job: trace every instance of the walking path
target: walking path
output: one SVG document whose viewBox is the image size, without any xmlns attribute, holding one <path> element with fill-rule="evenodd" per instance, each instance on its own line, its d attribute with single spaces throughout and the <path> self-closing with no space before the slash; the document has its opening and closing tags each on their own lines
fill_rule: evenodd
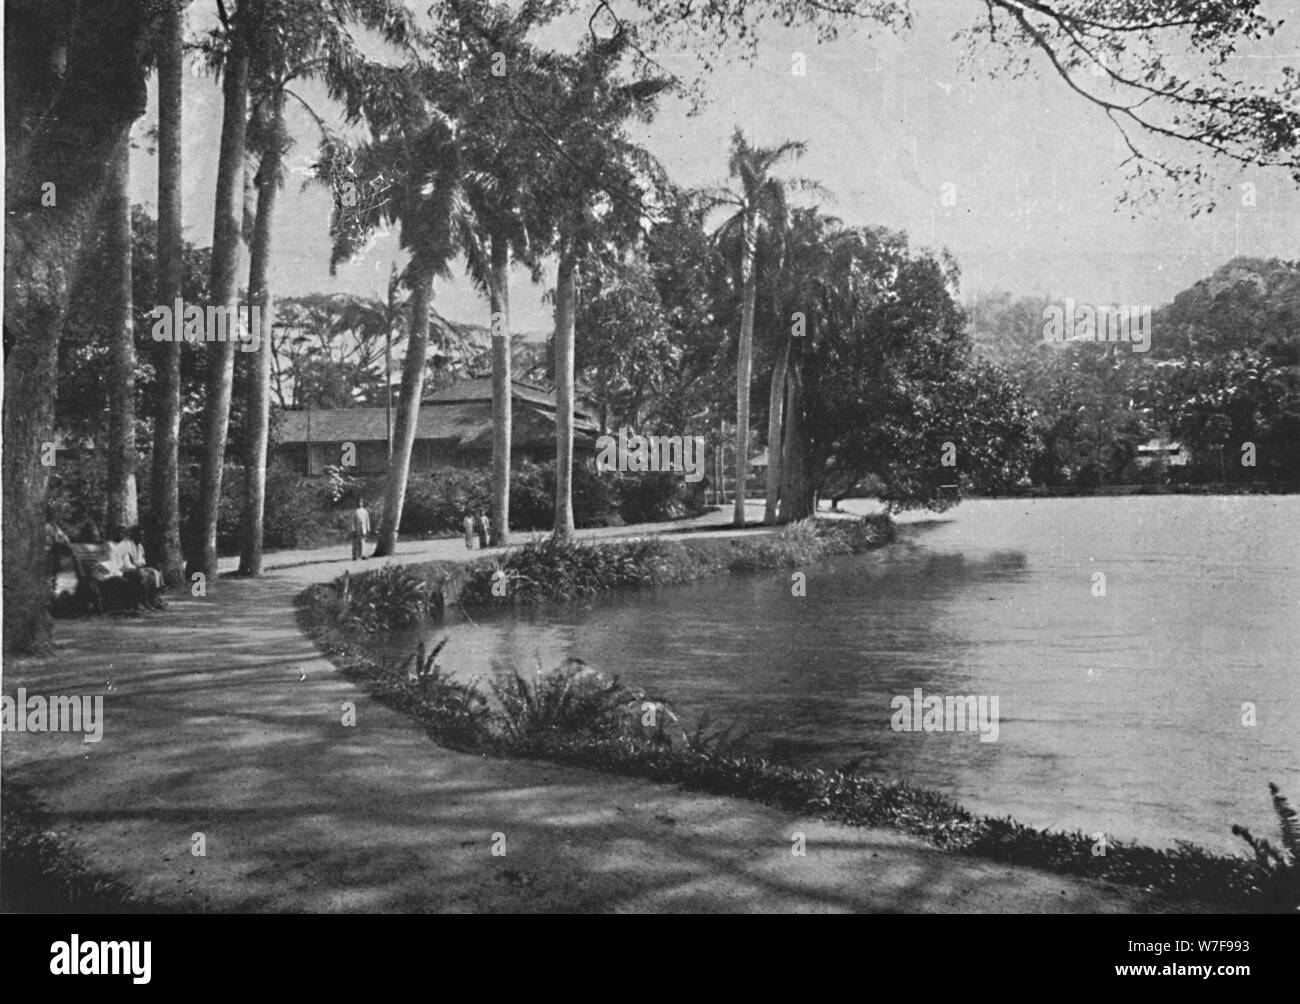
<svg viewBox="0 0 1300 1004">
<path fill-rule="evenodd" d="M 268 556 L 263 579 L 209 582 L 207 598 L 178 598 L 167 613 L 57 623 L 54 655 L 7 661 L 2 688 L 7 695 L 105 695 L 103 738 L 89 745 L 75 734 L 4 733 L 0 761 L 7 777 L 30 784 L 52 815 L 53 826 L 93 870 L 106 873 L 157 904 L 186 910 L 299 911 L 676 911 L 1121 912 L 1152 908 L 1140 895 L 1041 872 L 947 854 L 890 831 L 825 824 L 740 801 L 567 767 L 458 754 L 436 746 L 405 717 L 376 703 L 340 675 L 297 630 L 292 602 L 305 585 L 378 564 L 352 561 L 348 546 Z M 401 544 L 399 562 L 475 556 L 459 539 Z M 583 531 L 583 537 L 629 536 L 651 527 Z M 796 832 L 806 835 L 806 857 L 790 853 Z M 343 726 L 345 702 L 355 705 L 356 725 Z M 713 513 L 698 523 L 725 526 L 727 513 Z M 191 854 L 201 832 L 207 854 Z"/>
</svg>

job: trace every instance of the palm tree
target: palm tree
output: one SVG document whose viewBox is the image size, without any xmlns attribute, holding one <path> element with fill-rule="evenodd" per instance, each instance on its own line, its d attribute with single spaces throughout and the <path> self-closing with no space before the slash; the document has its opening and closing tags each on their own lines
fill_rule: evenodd
<svg viewBox="0 0 1300 1004">
<path fill-rule="evenodd" d="M 254 145 L 264 150 L 255 180 L 258 196 L 250 254 L 249 300 L 258 310 L 257 330 L 258 346 L 246 386 L 247 420 L 243 525 L 239 574 L 250 576 L 261 575 L 268 438 L 272 346 L 270 332 L 274 322 L 274 303 L 268 279 L 272 229 L 276 199 L 282 180 L 282 150 L 284 146 L 283 111 L 283 90 L 272 92 L 259 107 L 254 119 L 258 136 Z"/>
<path fill-rule="evenodd" d="M 405 67 L 374 66 L 365 71 L 366 86 L 346 112 L 353 125 L 365 118 L 371 128 L 372 140 L 356 149 L 335 137 L 323 145 L 316 176 L 333 184 L 369 185 L 368 179 L 387 178 L 387 191 L 398 193 L 382 200 L 367 200 L 355 207 L 337 207 L 332 227 L 335 237 L 331 268 L 361 251 L 375 229 L 393 221 L 400 223 L 400 244 L 412 254 L 401 278 L 410 291 L 411 322 L 402 376 L 401 394 L 375 556 L 391 555 L 395 548 L 418 423 L 426 366 L 433 282 L 436 277 L 450 277 L 449 263 L 461 249 L 462 236 L 477 229 L 465 191 L 465 171 L 456 126 L 425 94 L 426 89 L 436 93 L 441 74 L 420 59 Z"/>
<path fill-rule="evenodd" d="M 284 172 L 283 159 L 291 144 L 284 122 L 285 99 L 291 95 L 320 123 L 319 117 L 288 85 L 297 78 L 323 78 L 333 96 L 352 101 L 364 86 L 367 63 L 355 46 L 348 18 L 353 15 L 390 42 L 401 43 L 410 35 L 410 15 L 398 0 L 363 0 L 345 7 L 319 4 L 316 0 L 267 0 L 256 45 L 251 54 L 250 77 L 255 103 L 247 142 L 261 157 L 255 180 L 258 197 L 250 251 L 249 299 L 260 310 L 260 343 L 246 387 L 248 433 L 245 463 L 244 519 L 241 547 L 240 574 L 255 576 L 261 573 L 268 436 L 274 300 L 267 280 L 275 207 Z"/>
<path fill-rule="evenodd" d="M 491 348 L 493 437 L 492 458 L 492 544 L 504 547 L 509 541 L 513 410 L 512 339 L 509 314 L 511 261 L 527 265 L 535 282 L 541 278 L 537 233 L 547 229 L 534 196 L 538 178 L 538 140 L 521 115 L 517 98 L 521 81 L 535 79 L 538 55 L 526 38 L 531 29 L 553 17 L 556 10 L 544 4 L 530 4 L 516 10 L 463 0 L 452 0 L 444 10 L 441 31 L 443 64 L 456 70 L 442 79 L 436 99 L 444 112 L 460 124 L 465 195 L 471 209 L 459 238 L 471 280 L 488 298 Z"/>
<path fill-rule="evenodd" d="M 245 157 L 250 49 L 257 32 L 253 2 L 243 0 L 233 15 L 227 15 L 224 6 L 220 7 L 227 48 L 222 61 L 223 114 L 216 187 L 210 292 L 213 306 L 237 310 L 239 257 L 241 244 L 243 179 Z M 214 580 L 217 574 L 217 530 L 233 380 L 235 344 L 234 340 L 204 345 L 215 357 L 209 367 L 203 414 L 204 449 L 200 472 L 199 526 L 201 539 L 193 544 L 197 552 L 193 556 L 205 576 Z"/>
<path fill-rule="evenodd" d="M 182 294 L 184 244 L 182 226 L 182 149 L 184 0 L 170 0 L 162 10 L 158 47 L 158 257 L 157 304 L 172 305 Z M 150 560 L 158 567 L 167 585 L 174 588 L 183 581 L 183 559 L 180 540 L 178 463 L 181 408 L 181 341 L 177 339 L 156 345 L 158 383 L 153 442 L 151 490 Z"/>
<path fill-rule="evenodd" d="M 735 473 L 736 482 L 733 525 L 744 526 L 752 368 L 754 317 L 757 290 L 756 261 L 760 237 L 765 233 L 779 235 L 784 229 L 788 213 L 788 194 L 793 186 L 808 187 L 807 183 L 785 181 L 773 173 L 783 162 L 801 157 L 807 148 L 803 142 L 787 141 L 774 147 L 753 147 L 737 127 L 733 137 L 728 171 L 735 187 L 709 194 L 712 206 L 732 208 L 734 212 L 719 228 L 718 239 L 738 239 L 740 251 L 739 269 L 742 297 L 737 366 Z M 769 482 L 765 521 L 775 521 L 776 492 L 772 485 L 775 456 L 769 443 Z"/>
<path fill-rule="evenodd" d="M 550 246 L 558 258 L 555 298 L 554 370 L 555 374 L 557 457 L 554 535 L 562 539 L 573 535 L 572 480 L 575 393 L 574 360 L 577 282 L 582 260 L 599 248 L 629 247 L 636 239 L 649 212 L 647 190 L 663 183 L 662 167 L 627 137 L 624 125 L 631 118 L 649 121 L 657 96 L 671 85 L 665 78 L 651 78 L 628 82 L 617 76 L 618 66 L 631 41 L 621 28 L 610 39 L 590 39 L 574 57 L 549 56 L 539 62 L 528 84 L 529 95 L 545 94 L 550 100 L 535 103 L 516 86 L 511 101 L 522 122 L 535 136 L 551 167 L 539 193 L 539 217 L 550 232 Z"/>
<path fill-rule="evenodd" d="M 557 442 L 554 535 L 561 539 L 571 537 L 575 530 L 572 502 L 572 473 L 574 434 L 575 377 L 574 372 L 575 318 L 575 278 L 578 254 L 574 241 L 566 240 L 560 248 L 555 299 L 555 365 Z"/>
</svg>

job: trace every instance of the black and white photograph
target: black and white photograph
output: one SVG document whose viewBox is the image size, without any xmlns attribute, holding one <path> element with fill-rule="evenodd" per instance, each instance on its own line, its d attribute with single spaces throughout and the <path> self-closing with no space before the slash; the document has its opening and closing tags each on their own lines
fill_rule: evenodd
<svg viewBox="0 0 1300 1004">
<path fill-rule="evenodd" d="M 168 987 L 161 937 L 218 915 L 588 914 L 1054 915 L 1016 926 L 1030 940 L 1090 917 L 1110 940 L 1058 948 L 1098 977 L 1277 978 L 1287 960 L 1252 935 L 1300 906 L 1300 7 L 1290 0 L 4 0 L 3 730 L 0 734 L 0 913 L 56 924 L 18 969 Z"/>
</svg>

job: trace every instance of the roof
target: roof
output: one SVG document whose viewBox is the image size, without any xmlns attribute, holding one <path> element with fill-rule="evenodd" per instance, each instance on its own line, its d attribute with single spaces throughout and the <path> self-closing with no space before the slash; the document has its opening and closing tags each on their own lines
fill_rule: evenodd
<svg viewBox="0 0 1300 1004">
<path fill-rule="evenodd" d="M 424 397 L 423 404 L 439 403 L 490 402 L 492 398 L 492 377 L 479 377 L 464 380 Z M 518 380 L 512 380 L 512 398 L 516 401 L 536 405 L 553 411 L 555 407 L 555 394 L 544 387 Z M 594 418 L 594 411 L 589 404 L 579 399 L 575 401 L 575 415 L 584 415 L 589 418 Z"/>
<path fill-rule="evenodd" d="M 387 416 L 385 408 L 347 408 L 339 409 L 282 410 L 279 441 L 283 443 L 302 442 L 385 441 L 387 437 Z M 442 405 L 431 407 L 426 404 L 420 408 L 416 439 L 460 439 L 474 430 L 482 422 L 481 407 L 473 405 Z M 396 409 L 393 415 L 394 428 L 397 420 Z"/>
<path fill-rule="evenodd" d="M 346 408 L 336 409 L 282 410 L 279 439 L 282 444 L 308 442 L 385 441 L 387 437 L 386 409 L 382 408 Z M 488 398 L 476 397 L 458 401 L 427 400 L 421 405 L 416 434 L 416 440 L 438 440 L 454 442 L 461 449 L 491 449 L 492 425 L 489 381 Z M 542 440 L 554 441 L 555 405 L 545 396 L 537 403 L 516 393 L 514 397 L 513 434 L 519 446 Z M 589 414 L 575 409 L 574 426 L 577 437 L 595 436 L 601 430 Z"/>
</svg>

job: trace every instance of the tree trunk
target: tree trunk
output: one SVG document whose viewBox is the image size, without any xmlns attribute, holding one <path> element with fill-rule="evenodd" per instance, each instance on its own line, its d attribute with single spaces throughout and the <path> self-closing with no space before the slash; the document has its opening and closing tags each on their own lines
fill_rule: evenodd
<svg viewBox="0 0 1300 1004">
<path fill-rule="evenodd" d="M 725 479 L 726 475 L 725 450 L 726 439 L 725 422 L 720 416 L 719 421 L 716 454 L 717 490 L 718 494 L 717 501 L 718 505 L 725 505 L 726 501 Z"/>
<path fill-rule="evenodd" d="M 111 180 L 104 198 L 102 216 L 105 229 L 105 246 L 112 271 L 112 302 L 107 305 L 111 321 L 111 335 L 108 397 L 109 403 L 106 502 L 106 523 L 125 531 L 138 521 L 136 473 L 135 414 L 135 372 L 136 356 L 134 340 L 132 274 L 132 238 L 130 192 L 130 140 L 128 131 L 115 153 Z"/>
<path fill-rule="evenodd" d="M 184 0 L 170 0 L 163 11 L 158 56 L 158 123 L 159 195 L 157 251 L 158 265 L 157 304 L 170 306 L 183 295 L 184 247 L 182 224 L 182 151 L 181 140 L 184 68 L 183 63 Z M 180 540 L 178 463 L 181 408 L 181 341 L 177 339 L 155 345 L 158 385 L 153 442 L 149 558 L 168 586 L 175 587 L 183 582 L 184 566 Z"/>
<path fill-rule="evenodd" d="M 127 0 L 82 5 L 6 4 L 5 53 L 7 155 L 4 326 L 5 364 L 2 461 L 4 645 L 12 651 L 39 649 L 50 637 L 48 581 L 43 529 L 49 468 L 41 462 L 54 438 L 53 419 L 59 339 L 71 289 L 80 269 L 83 240 L 93 229 L 110 172 L 110 160 L 145 107 L 147 8 Z M 51 67 L 56 52 L 61 54 L 57 71 Z"/>
<path fill-rule="evenodd" d="M 393 455 L 388 467 L 383 513 L 374 556 L 389 556 L 394 553 L 417 430 L 426 364 L 429 327 L 429 307 L 432 294 L 433 268 L 425 267 L 416 274 L 410 302 L 412 314 L 410 334 L 403 366 L 399 405 L 394 436 Z"/>
<path fill-rule="evenodd" d="M 808 455 L 809 451 L 803 419 L 802 380 L 802 366 L 798 360 L 788 370 L 785 410 L 786 419 L 782 437 L 783 451 L 782 461 L 783 473 L 781 485 L 782 507 L 782 522 L 787 523 L 807 518 L 815 513 L 815 487 L 809 475 Z"/>
<path fill-rule="evenodd" d="M 243 538 L 241 549 L 240 575 L 259 576 L 262 570 L 265 496 L 268 448 L 271 363 L 271 338 L 274 304 L 268 277 L 274 215 L 282 169 L 277 138 L 275 150 L 264 154 L 255 180 L 258 190 L 258 200 L 250 253 L 249 302 L 259 308 L 257 331 L 258 349 L 248 373 L 246 389 L 246 441 Z M 284 93 L 279 91 L 269 99 L 268 116 L 271 122 L 271 135 L 279 137 Z"/>
<path fill-rule="evenodd" d="M 509 316 L 509 243 L 503 236 L 494 235 L 491 239 L 490 322 L 491 339 L 493 432 L 491 517 L 492 523 L 492 544 L 505 547 L 509 541 L 509 513 L 512 434 L 512 407 L 511 340 Z"/>
<path fill-rule="evenodd" d="M 778 502 L 782 480 L 782 434 L 784 427 L 783 410 L 786 394 L 786 380 L 790 351 L 791 336 L 787 333 L 784 337 L 775 364 L 770 387 L 768 429 L 768 460 L 764 523 L 769 526 L 778 523 Z M 783 512 L 780 516 L 780 522 L 788 522 Z"/>
<path fill-rule="evenodd" d="M 739 527 L 745 526 L 745 504 L 748 469 L 748 442 L 750 407 L 749 395 L 752 370 L 752 351 L 754 318 L 756 297 L 755 260 L 755 224 L 747 218 L 744 229 L 742 260 L 742 310 L 737 362 L 737 424 L 735 436 L 735 456 L 734 461 L 736 482 L 734 496 L 733 525 Z"/>
<path fill-rule="evenodd" d="M 571 538 L 575 532 L 572 499 L 572 474 L 574 435 L 574 408 L 575 280 L 576 260 L 570 249 L 561 252 L 557 276 L 554 348 L 555 352 L 556 412 L 556 430 L 557 444 L 554 537 L 561 539 Z"/>
<path fill-rule="evenodd" d="M 232 45 L 223 72 L 223 117 L 216 192 L 210 291 L 211 305 L 238 309 L 238 267 L 240 254 L 248 81 L 248 65 L 245 28 L 240 24 L 247 16 L 243 5 L 238 12 Z M 200 567 L 207 578 L 214 580 L 218 573 L 217 537 L 224 463 L 233 380 L 235 341 L 205 342 L 201 350 L 215 354 L 209 369 L 204 408 L 204 450 L 200 482 L 200 531 L 203 539 L 194 546 L 201 546 Z"/>
</svg>

